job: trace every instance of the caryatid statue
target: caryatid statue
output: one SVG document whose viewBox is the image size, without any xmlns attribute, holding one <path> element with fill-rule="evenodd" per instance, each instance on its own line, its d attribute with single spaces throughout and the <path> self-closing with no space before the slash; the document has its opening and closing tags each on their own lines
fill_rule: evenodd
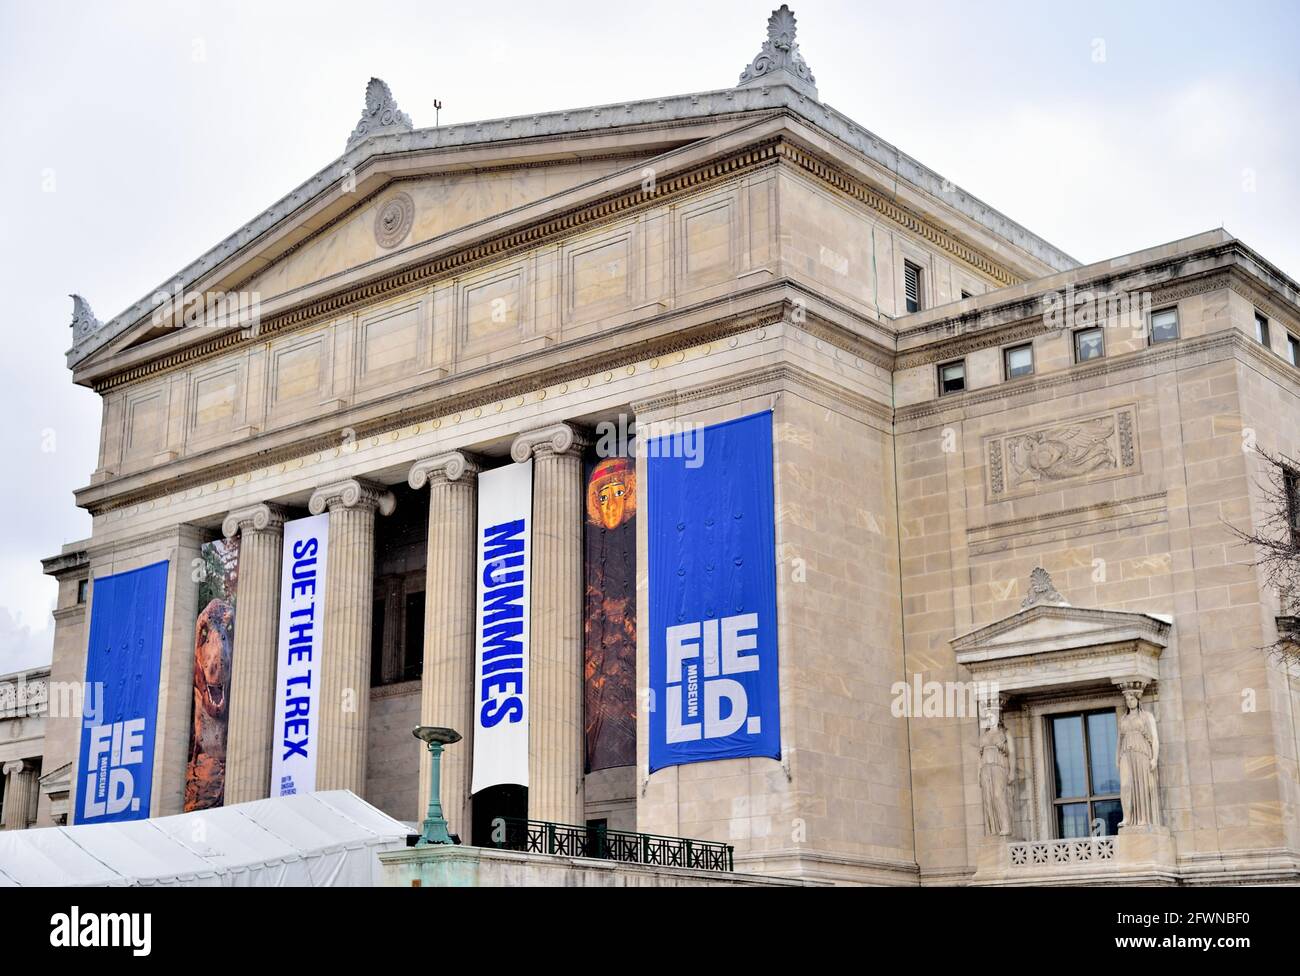
<svg viewBox="0 0 1300 976">
<path fill-rule="evenodd" d="M 1124 689 L 1124 697 L 1128 712 L 1119 719 L 1117 741 L 1117 763 L 1120 779 L 1120 795 L 1123 818 L 1119 827 L 1147 827 L 1160 825 L 1157 769 L 1159 750 L 1159 743 L 1156 723 L 1152 714 L 1141 709 L 1139 689 L 1130 687 Z"/>
<path fill-rule="evenodd" d="M 984 722 L 979 741 L 979 778 L 986 835 L 1007 837 L 1011 832 L 1011 792 L 1014 779 L 1014 745 L 1001 721 L 1001 702 L 994 700 L 986 704 L 983 713 Z"/>
</svg>

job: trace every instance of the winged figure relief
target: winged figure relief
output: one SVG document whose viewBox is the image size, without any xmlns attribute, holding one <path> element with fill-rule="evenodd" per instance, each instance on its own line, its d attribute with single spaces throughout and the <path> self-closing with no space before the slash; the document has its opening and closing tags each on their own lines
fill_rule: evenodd
<svg viewBox="0 0 1300 976">
<path fill-rule="evenodd" d="M 1100 469 L 1117 466 L 1110 442 L 1115 429 L 1114 417 L 1102 417 L 1074 424 L 1032 432 L 1010 439 L 1008 443 L 1009 463 L 1016 486 L 1032 482 L 1053 481 L 1081 476 Z"/>
</svg>

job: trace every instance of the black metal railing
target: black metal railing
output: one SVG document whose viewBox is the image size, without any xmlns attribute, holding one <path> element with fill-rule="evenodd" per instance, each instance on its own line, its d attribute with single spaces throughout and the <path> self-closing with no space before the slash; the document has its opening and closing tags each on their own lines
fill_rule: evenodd
<svg viewBox="0 0 1300 976">
<path fill-rule="evenodd" d="M 502 849 L 533 853 L 601 859 L 647 865 L 721 871 L 734 871 L 734 847 L 723 843 L 581 826 L 501 817 L 493 826 L 494 846 Z"/>
</svg>

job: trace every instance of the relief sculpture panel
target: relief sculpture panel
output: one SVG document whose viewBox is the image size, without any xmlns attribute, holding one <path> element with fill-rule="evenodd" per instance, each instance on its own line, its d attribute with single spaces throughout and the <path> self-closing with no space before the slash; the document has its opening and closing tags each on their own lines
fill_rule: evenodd
<svg viewBox="0 0 1300 976">
<path fill-rule="evenodd" d="M 1002 434 L 985 439 L 986 481 L 989 501 L 998 501 L 1034 493 L 1043 487 L 1107 476 L 1114 477 L 1138 473 L 1133 406 L 1124 406 L 1105 413 Z"/>
</svg>

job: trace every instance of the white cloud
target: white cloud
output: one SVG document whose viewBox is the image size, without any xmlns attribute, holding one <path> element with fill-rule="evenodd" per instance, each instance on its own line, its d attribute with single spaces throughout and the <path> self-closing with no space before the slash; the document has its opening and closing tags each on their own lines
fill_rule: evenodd
<svg viewBox="0 0 1300 976">
<path fill-rule="evenodd" d="M 16 614 L 8 608 L 0 606 L 0 674 L 5 674 L 40 665 L 49 664 L 52 656 L 53 638 L 53 622 L 48 623 L 44 629 L 35 630 L 25 622 L 21 613 Z"/>
</svg>

